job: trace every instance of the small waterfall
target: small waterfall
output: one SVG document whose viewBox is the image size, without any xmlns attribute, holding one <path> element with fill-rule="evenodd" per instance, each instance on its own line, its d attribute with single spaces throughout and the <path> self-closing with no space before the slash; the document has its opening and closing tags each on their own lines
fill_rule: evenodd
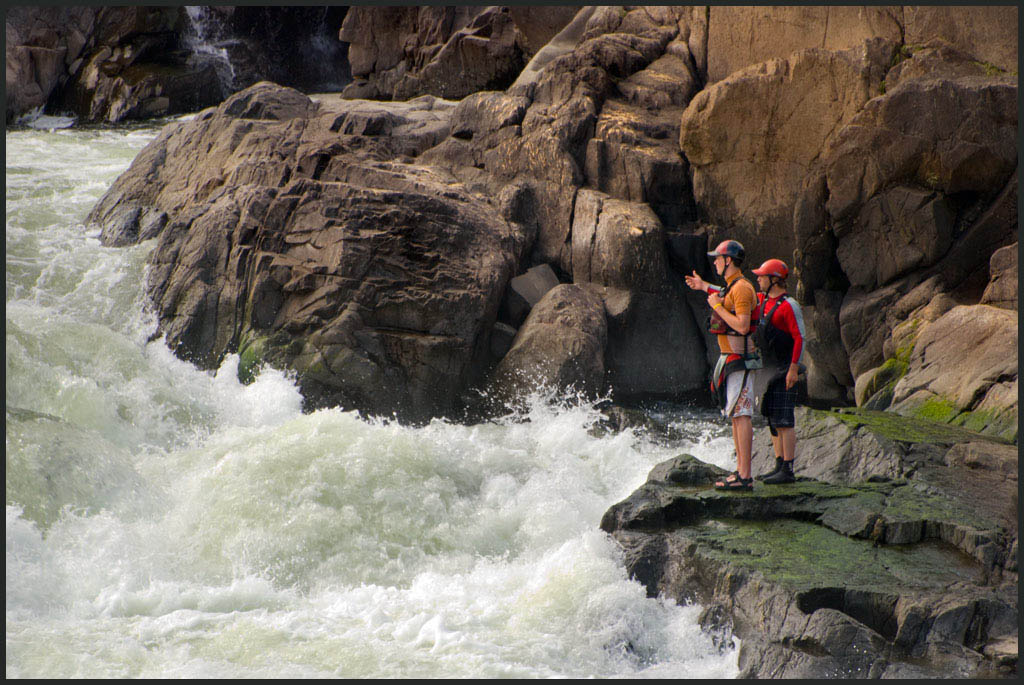
<svg viewBox="0 0 1024 685">
<path fill-rule="evenodd" d="M 299 51 L 305 64 L 306 72 L 303 85 L 306 90 L 333 92 L 340 92 L 352 79 L 347 56 L 347 45 L 339 42 L 338 33 L 345 11 L 338 12 L 337 8 L 322 7 L 316 20 L 315 27 L 308 40 L 299 45 Z"/>
<path fill-rule="evenodd" d="M 230 41 L 225 39 L 222 23 L 212 8 L 204 6 L 186 6 L 185 9 L 192 28 L 186 35 L 186 44 L 191 51 L 190 63 L 199 68 L 209 64 L 213 66 L 217 74 L 222 93 L 225 98 L 235 91 L 235 71 L 226 48 Z"/>
</svg>

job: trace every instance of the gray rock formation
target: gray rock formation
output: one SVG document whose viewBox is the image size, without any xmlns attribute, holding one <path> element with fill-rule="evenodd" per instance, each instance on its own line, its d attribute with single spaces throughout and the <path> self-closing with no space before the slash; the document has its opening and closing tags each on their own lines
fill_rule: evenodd
<svg viewBox="0 0 1024 685">
<path fill-rule="evenodd" d="M 187 22 L 182 8 L 108 7 L 18 7 L 6 13 L 7 108 L 6 117 L 8 123 L 31 110 L 50 104 L 55 111 L 72 111 L 85 121 L 113 122 L 192 111 L 214 104 L 223 97 L 215 71 L 210 66 L 190 65 L 183 41 Z"/>
<path fill-rule="evenodd" d="M 721 493 L 710 489 L 710 482 L 725 472 L 684 455 L 655 466 L 644 485 L 606 513 L 600 526 L 623 545 L 627 569 L 651 594 L 704 603 L 702 625 L 725 644 L 735 635 L 742 640 L 739 661 L 742 677 L 860 678 L 925 677 L 1013 677 L 1017 659 L 1017 584 L 1016 449 L 962 429 L 875 412 L 803 412 L 798 419 L 798 482 L 790 485 L 756 485 L 752 493 Z M 769 470 L 766 437 L 755 445 L 754 472 Z"/>
<path fill-rule="evenodd" d="M 537 390 L 555 390 L 592 398 L 604 388 L 605 350 L 607 342 L 607 325 L 603 302 L 593 288 L 563 283 L 550 290 L 531 311 L 512 343 L 512 347 L 497 366 L 488 390 L 491 397 L 514 404 Z"/>
<path fill-rule="evenodd" d="M 263 82 L 231 97 L 218 108 L 168 128 L 142 153 L 91 213 L 89 220 L 104 226 L 103 240 L 111 245 L 147 235 L 141 225 L 150 215 L 167 215 L 152 255 L 147 288 L 160 316 L 160 332 L 180 355 L 204 367 L 216 367 L 227 353 L 239 352 L 243 377 L 264 363 L 295 370 L 308 405 L 335 404 L 415 420 L 455 412 L 459 395 L 485 367 L 490 333 L 502 295 L 525 248 L 526 230 L 504 220 L 489 203 L 467 192 L 455 179 L 414 163 L 394 161 L 437 143 L 453 106 L 427 96 L 395 108 L 336 99 L 315 102 L 295 91 Z M 110 221 L 134 207 L 138 226 Z M 112 224 L 128 233 L 111 234 Z"/>
</svg>

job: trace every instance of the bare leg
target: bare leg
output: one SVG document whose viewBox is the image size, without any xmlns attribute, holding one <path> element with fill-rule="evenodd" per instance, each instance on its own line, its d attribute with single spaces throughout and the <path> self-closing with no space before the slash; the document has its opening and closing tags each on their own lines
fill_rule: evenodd
<svg viewBox="0 0 1024 685">
<path fill-rule="evenodd" d="M 773 437 L 773 446 L 775 446 L 776 454 L 783 457 L 784 461 L 792 461 L 795 457 L 796 442 L 795 427 L 781 427 L 776 429 L 779 434 L 777 437 L 779 443 L 781 443 L 781 453 L 775 439 L 777 438 Z"/>
<path fill-rule="evenodd" d="M 771 442 L 773 447 L 774 453 L 777 458 L 784 458 L 784 453 L 781 438 L 779 435 L 771 435 Z M 777 431 L 780 429 L 776 429 Z"/>
<path fill-rule="evenodd" d="M 732 428 L 737 457 L 738 471 L 741 478 L 748 479 L 751 477 L 751 460 L 752 440 L 753 430 L 751 417 L 747 416 L 741 416 L 732 418 Z"/>
</svg>

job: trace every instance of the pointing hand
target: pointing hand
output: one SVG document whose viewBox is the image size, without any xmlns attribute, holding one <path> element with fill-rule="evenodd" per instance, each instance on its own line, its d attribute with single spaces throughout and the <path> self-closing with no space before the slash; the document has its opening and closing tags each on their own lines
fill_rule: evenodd
<svg viewBox="0 0 1024 685">
<path fill-rule="evenodd" d="M 706 290 L 706 284 L 694 269 L 691 275 L 684 276 L 686 284 L 692 289 L 701 290 Z"/>
</svg>

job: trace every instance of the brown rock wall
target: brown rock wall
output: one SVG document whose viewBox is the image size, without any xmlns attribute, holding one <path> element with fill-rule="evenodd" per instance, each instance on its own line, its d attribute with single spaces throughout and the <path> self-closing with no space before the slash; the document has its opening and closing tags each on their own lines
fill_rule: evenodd
<svg viewBox="0 0 1024 685">
<path fill-rule="evenodd" d="M 741 70 L 701 91 L 686 108 L 681 121 L 680 146 L 692 168 L 694 195 L 700 211 L 710 223 L 728 228 L 729 236 L 747 244 L 749 259 L 759 262 L 773 255 L 791 263 L 796 247 L 792 220 L 803 181 L 828 144 L 851 122 L 868 100 L 875 96 L 895 44 L 877 40 L 843 52 L 809 48 L 784 59 L 775 59 Z"/>
<path fill-rule="evenodd" d="M 75 71 L 84 47 L 91 38 L 100 8 L 12 7 L 5 12 L 6 116 L 7 123 L 32 110 L 44 106 L 56 88 Z"/>
<path fill-rule="evenodd" d="M 1008 72 L 1018 70 L 1018 8 L 1014 6 L 987 6 L 965 5 L 961 6 L 907 6 L 903 8 L 904 42 L 909 45 L 921 44 L 932 40 L 939 39 L 956 47 L 978 61 Z"/>
<path fill-rule="evenodd" d="M 899 43 L 902 36 L 902 8 L 895 6 L 836 7 L 832 6 L 755 7 L 711 6 L 708 15 L 707 62 L 706 80 L 709 85 L 751 65 L 776 59 L 784 59 L 796 52 L 811 48 L 840 51 L 859 46 L 866 40 L 876 37 Z"/>
<path fill-rule="evenodd" d="M 749 266 L 776 255 L 795 268 L 791 288 L 808 307 L 811 384 L 817 397 L 841 400 L 895 348 L 896 328 L 910 316 L 933 321 L 957 304 L 976 304 L 988 284 L 987 264 L 993 250 L 1012 242 L 1017 203 L 1009 188 L 1016 166 L 1016 77 L 979 55 L 981 26 L 1011 19 L 1005 7 L 971 15 L 966 9 L 875 7 L 652 7 L 521 8 L 352 8 L 341 31 L 357 81 L 344 94 L 402 100 L 431 91 L 462 98 L 456 104 L 427 96 L 384 106 L 350 99 L 314 107 L 298 93 L 263 97 L 263 85 L 146 149 L 137 167 L 166 184 L 158 188 L 141 174 L 126 177 L 96 209 L 109 245 L 181 230 L 215 206 L 223 216 L 254 216 L 250 198 L 235 197 L 232 188 L 276 188 L 261 219 L 304 233 L 333 218 L 320 210 L 326 182 L 364 190 L 329 191 L 382 212 L 377 192 L 457 186 L 507 228 L 511 277 L 539 264 L 550 265 L 559 279 L 598 287 L 607 316 L 606 376 L 622 392 L 703 386 L 703 303 L 686 294 L 665 259 L 665 235 L 712 242 L 727 236 L 746 242 Z M 313 327 L 321 309 L 298 296 L 327 286 L 323 274 L 312 268 L 316 248 L 304 240 L 275 237 L 277 278 L 262 272 L 249 297 L 260 325 L 275 326 L 279 310 Z M 433 342 L 389 330 L 357 355 L 331 358 L 362 378 L 380 358 L 418 364 Z M 415 301 L 386 305 L 357 287 L 387 321 L 404 320 L 421 333 L 435 325 L 417 319 Z M 331 335 L 349 345 L 371 318 L 362 305 L 348 308 L 344 325 Z M 230 311 L 191 294 L 182 325 L 207 310 Z M 294 351 L 308 370 L 330 365 L 321 350 Z M 241 249 L 208 258 L 244 267 Z M 652 339 L 697 352 L 681 361 Z M 333 261 L 356 243 L 341 241 L 328 248 Z M 989 47 L 1009 55 L 1000 28 Z M 179 161 L 204 145 L 203 164 Z M 152 106 L 120 95 L 122 110 Z M 179 160 L 173 178 L 162 171 L 169 159 Z M 112 50 L 97 65 L 126 59 Z M 303 263 L 308 272 L 281 277 Z M 1005 291 L 1010 275 L 992 279 Z"/>
<path fill-rule="evenodd" d="M 341 40 L 349 43 L 349 59 L 355 81 L 344 90 L 346 96 L 401 100 L 423 94 L 459 99 L 474 92 L 506 88 L 514 81 L 532 54 L 530 39 L 540 41 L 570 17 L 564 9 L 549 9 L 533 16 L 500 7 L 399 7 L 381 8 L 356 6 L 348 12 L 339 34 Z M 530 37 L 520 30 L 517 20 L 524 22 Z"/>
</svg>

